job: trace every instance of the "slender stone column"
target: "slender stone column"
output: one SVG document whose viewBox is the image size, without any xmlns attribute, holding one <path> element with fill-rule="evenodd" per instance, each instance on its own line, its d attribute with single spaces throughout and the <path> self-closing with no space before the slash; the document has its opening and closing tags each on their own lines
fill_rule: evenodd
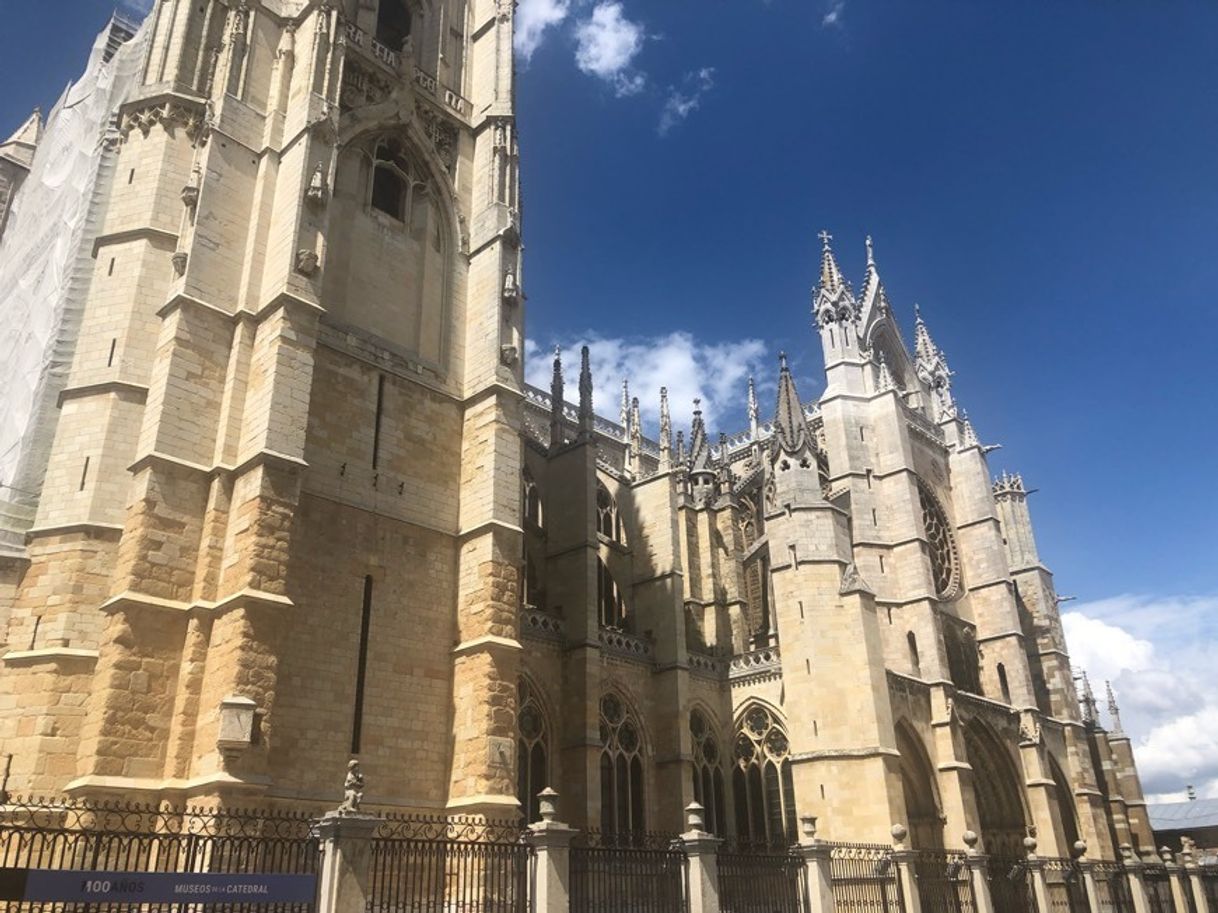
<svg viewBox="0 0 1218 913">
<path fill-rule="evenodd" d="M 687 830 L 681 836 L 689 861 L 689 882 L 690 886 L 689 913 L 720 913 L 717 850 L 722 841 L 703 830 L 704 824 L 704 808 L 695 802 L 686 806 Z"/>
<path fill-rule="evenodd" d="M 1211 911 L 1210 905 L 1204 890 L 1201 870 L 1197 863 L 1193 852 L 1195 844 L 1191 838 L 1185 837 L 1182 840 L 1182 850 L 1180 854 L 1180 860 L 1188 890 L 1191 892 L 1196 913 L 1218 913 L 1218 911 Z"/>
<path fill-rule="evenodd" d="M 973 890 L 975 905 L 977 913 L 994 913 L 994 906 L 988 876 L 988 857 L 978 852 L 977 847 L 979 837 L 974 831 L 968 830 L 961 836 L 967 849 L 966 856 L 966 861 Z"/>
<path fill-rule="evenodd" d="M 1122 844 L 1120 848 L 1123 859 L 1123 865 L 1128 879 L 1132 901 L 1135 913 L 1150 913 L 1150 909 L 1143 876 L 1143 863 L 1136 859 L 1131 844 Z"/>
<path fill-rule="evenodd" d="M 557 820 L 558 806 L 558 793 L 549 787 L 539 793 L 541 821 L 530 825 L 526 840 L 535 849 L 536 857 L 532 888 L 533 913 L 569 913 L 569 864 L 571 840 L 578 831 Z"/>
<path fill-rule="evenodd" d="M 904 901 L 905 913 L 922 913 L 921 900 L 913 865 L 914 854 L 905 843 L 908 833 L 907 828 L 900 824 L 894 824 L 891 829 L 893 844 L 892 860 L 897 869 L 897 876 Z M 978 911 L 978 913 L 989 913 L 989 911 Z"/>
<path fill-rule="evenodd" d="M 1035 838 L 1027 837 L 1024 842 L 1027 851 L 1026 862 L 1032 885 L 1032 890 L 1037 911 L 1050 911 L 1050 907 L 1045 870 L 1045 861 L 1036 855 L 1035 850 L 1037 844 Z"/>
<path fill-rule="evenodd" d="M 323 852 L 320 880 L 318 913 L 365 913 L 370 889 L 372 837 L 382 820 L 374 816 L 342 811 L 329 812 L 319 820 L 317 826 Z"/>
<path fill-rule="evenodd" d="M 802 838 L 796 849 L 804 861 L 807 890 L 804 900 L 805 909 L 810 913 L 836 913 L 835 901 L 832 889 L 831 870 L 831 847 L 816 838 L 816 816 L 805 815 L 800 818 Z"/>
<path fill-rule="evenodd" d="M 1101 910 L 1099 895 L 1094 875 L 1094 863 L 1088 860 L 1079 859 L 1079 865 L 1084 882 L 1089 909 L 1095 911 Z"/>
</svg>

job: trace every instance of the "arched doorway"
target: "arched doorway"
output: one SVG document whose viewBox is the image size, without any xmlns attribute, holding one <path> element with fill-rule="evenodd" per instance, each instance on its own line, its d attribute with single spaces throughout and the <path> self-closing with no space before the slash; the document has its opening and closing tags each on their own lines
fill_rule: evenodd
<svg viewBox="0 0 1218 913">
<path fill-rule="evenodd" d="M 915 849 L 944 849 L 943 823 L 933 767 L 921 740 L 903 721 L 896 728 L 896 741 L 901 761 L 900 766 L 910 844 Z"/>
<path fill-rule="evenodd" d="M 1022 857 L 1023 853 L 1022 841 L 1027 832 L 1027 819 L 1025 813 L 1019 772 L 1009 753 L 990 727 L 974 719 L 964 729 L 966 752 L 973 771 L 974 794 L 979 816 L 979 824 L 985 852 L 992 855 Z"/>
</svg>

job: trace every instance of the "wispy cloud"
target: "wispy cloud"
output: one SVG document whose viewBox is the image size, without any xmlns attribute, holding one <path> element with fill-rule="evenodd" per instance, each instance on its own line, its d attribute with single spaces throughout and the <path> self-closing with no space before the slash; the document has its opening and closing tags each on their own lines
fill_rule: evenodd
<svg viewBox="0 0 1218 913">
<path fill-rule="evenodd" d="M 589 16 L 581 20 L 576 27 L 576 63 L 581 72 L 598 77 L 611 85 L 618 96 L 634 95 L 642 90 L 646 82 L 644 74 L 634 69 L 634 62 L 647 37 L 642 23 L 631 21 L 625 16 L 622 3 L 612 0 L 604 0 L 594 6 Z"/>
<path fill-rule="evenodd" d="M 629 381 L 631 395 L 639 397 L 641 417 L 652 435 L 658 425 L 659 389 L 667 386 L 674 426 L 687 428 L 691 419 L 694 398 L 701 398 L 704 418 L 711 432 L 739 430 L 718 425 L 745 400 L 747 377 L 763 366 L 770 373 L 766 344 L 756 338 L 718 343 L 702 342 L 686 331 L 651 337 L 605 337 L 589 334 L 583 338 L 554 340 L 543 346 L 530 339 L 526 341 L 526 380 L 548 391 L 552 372 L 552 352 L 556 342 L 562 350 L 569 400 L 573 400 L 581 347 L 588 344 L 594 384 L 594 409 L 602 416 L 617 419 L 623 378 Z"/>
<path fill-rule="evenodd" d="M 148 14 L 154 4 L 154 0 L 119 0 L 118 8 L 122 12 L 140 18 Z"/>
<path fill-rule="evenodd" d="M 527 64 L 546 36 L 547 32 L 562 23 L 568 16 L 570 9 L 570 0 L 519 0 L 515 18 L 514 47 L 520 59 Z"/>
<path fill-rule="evenodd" d="M 714 86 L 714 67 L 704 67 L 696 71 L 687 74 L 681 86 L 670 87 L 668 94 L 661 112 L 658 128 L 659 135 L 665 135 L 675 126 L 686 118 L 699 106 L 702 96 Z"/>
<path fill-rule="evenodd" d="M 823 28 L 841 28 L 843 25 L 843 15 L 845 8 L 845 4 L 844 0 L 835 0 L 822 18 L 821 24 Z"/>
<path fill-rule="evenodd" d="M 1135 754 L 1146 791 L 1154 798 L 1184 798 L 1185 785 L 1194 784 L 1201 795 L 1218 797 L 1218 698 L 1204 686 L 1218 664 L 1218 595 L 1186 596 L 1123 595 L 1078 605 L 1062 616 L 1074 670 L 1087 672 L 1102 699 L 1104 681 L 1110 681 L 1118 699 L 1124 728 L 1134 740 Z"/>
</svg>

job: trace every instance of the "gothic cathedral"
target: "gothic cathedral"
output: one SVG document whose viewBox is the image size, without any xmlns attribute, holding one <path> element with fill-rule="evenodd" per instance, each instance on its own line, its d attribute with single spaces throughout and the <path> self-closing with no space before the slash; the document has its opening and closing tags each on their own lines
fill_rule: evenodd
<svg viewBox="0 0 1218 913">
<path fill-rule="evenodd" d="M 825 838 L 883 843 L 900 823 L 916 848 L 954 847 L 973 830 L 987 853 L 1014 851 L 1031 831 L 1047 856 L 1067 856 L 1080 839 L 1093 859 L 1115 859 L 1120 845 L 1153 846 L 1129 737 L 1100 723 L 1089 685 L 1076 693 L 1051 576 L 1037 554 L 1022 479 L 990 476 L 986 448 L 957 404 L 950 368 L 920 316 L 907 347 L 870 250 L 857 296 L 842 274 L 826 233 L 812 307 L 827 376 L 824 394 L 805 403 L 782 358 L 772 419 L 749 388 L 749 427 L 712 442 L 700 417 L 674 438 L 663 391 L 659 440 L 647 438 L 628 394 L 613 421 L 593 413 L 590 367 L 555 364 L 549 392 L 524 384 L 520 198 L 513 81 L 513 0 L 162 0 L 104 64 L 132 72 L 99 148 L 78 314 L 46 344 L 71 355 L 48 408 L 32 408 L 23 440 L 0 505 L 0 790 L 312 808 L 335 800 L 349 758 L 361 760 L 371 805 L 415 811 L 534 817 L 542 788 L 557 789 L 566 821 L 611 832 L 680 831 L 686 804 L 701 802 L 711 831 L 770 843 L 794 841 L 799 817 L 814 815 Z M 20 159 L 30 176 L 9 207 L 5 244 L 19 231 L 39 165 L 36 151 Z M 57 129 L 53 113 L 44 130 L 23 127 L 23 150 Z"/>
</svg>

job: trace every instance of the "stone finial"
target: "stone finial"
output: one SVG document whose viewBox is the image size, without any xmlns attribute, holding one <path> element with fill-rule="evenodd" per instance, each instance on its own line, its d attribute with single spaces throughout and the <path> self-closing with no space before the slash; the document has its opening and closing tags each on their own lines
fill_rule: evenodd
<svg viewBox="0 0 1218 913">
<path fill-rule="evenodd" d="M 875 268 L 875 263 L 872 238 L 869 234 L 865 237 L 866 257 L 868 268 Z"/>
<path fill-rule="evenodd" d="M 887 363 L 886 357 L 882 351 L 880 357 L 877 381 L 877 388 L 880 393 L 898 389 Z"/>
<path fill-rule="evenodd" d="M 1114 734 L 1122 734 L 1123 730 L 1118 707 L 1116 697 L 1110 682 L 1105 682 L 1106 687 L 1107 707 L 1111 722 L 1111 729 Z"/>
<path fill-rule="evenodd" d="M 698 832 L 703 831 L 705 823 L 704 820 L 704 807 L 700 804 L 696 802 L 692 802 L 685 808 L 686 816 L 686 824 L 689 831 L 694 832 Z"/>
<path fill-rule="evenodd" d="M 750 434 L 753 441 L 757 441 L 759 430 L 759 411 L 758 402 L 755 389 L 754 378 L 750 375 L 748 379 L 748 418 L 750 430 Z"/>
<path fill-rule="evenodd" d="M 590 364 L 590 353 L 588 345 L 584 345 L 581 349 L 581 366 L 579 382 L 579 436 L 581 440 L 591 440 L 593 428 L 593 385 Z"/>
<path fill-rule="evenodd" d="M 672 430 L 667 387 L 660 387 L 660 414 L 659 421 L 660 443 L 660 463 L 659 468 L 661 472 L 670 470 L 672 462 Z"/>
<path fill-rule="evenodd" d="M 1023 839 L 1022 843 L 1025 851 L 1028 856 L 1034 856 L 1038 845 L 1038 842 L 1035 836 L 1030 833 Z"/>
<path fill-rule="evenodd" d="M 1120 845 L 1119 850 L 1123 861 L 1127 863 L 1132 863 L 1137 861 L 1131 844 L 1125 843 Z"/>
<path fill-rule="evenodd" d="M 1195 860 L 1195 852 L 1196 844 L 1192 837 L 1185 836 L 1181 836 L 1181 850 L 1180 855 L 1182 863 L 1186 865 L 1191 865 Z"/>
<path fill-rule="evenodd" d="M 1080 839 L 1075 841 L 1072 847 L 1072 851 L 1074 858 L 1080 860 L 1084 858 L 1088 848 L 1087 844 L 1084 840 Z"/>
<path fill-rule="evenodd" d="M 904 844 L 908 834 L 908 829 L 903 825 L 898 823 L 891 827 L 890 832 L 894 845 L 898 848 L 904 848 Z"/>
<path fill-rule="evenodd" d="M 540 816 L 544 822 L 552 822 L 557 819 L 559 794 L 550 787 L 545 787 L 538 795 Z"/>
<path fill-rule="evenodd" d="M 977 832 L 970 830 L 966 830 L 961 837 L 966 847 L 967 851 L 971 856 L 977 854 L 977 846 L 979 838 Z"/>
<path fill-rule="evenodd" d="M 979 440 L 970 419 L 968 418 L 967 411 L 962 413 L 963 426 L 962 431 L 962 448 L 966 449 L 979 446 Z"/>
<path fill-rule="evenodd" d="M 623 431 L 623 441 L 628 443 L 630 434 L 629 420 L 630 416 L 629 412 L 630 402 L 628 383 L 628 379 L 623 379 L 619 415 L 619 423 Z"/>
<path fill-rule="evenodd" d="M 642 441 L 642 435 L 639 398 L 633 397 L 630 404 L 628 434 L 628 445 L 626 453 L 626 468 L 636 479 L 641 475 L 642 465 L 641 461 Z"/>
<path fill-rule="evenodd" d="M 1080 699 L 1080 707 L 1082 714 L 1083 722 L 1096 723 L 1098 718 L 1098 706 L 1087 675 L 1085 671 L 1081 674 L 1082 690 L 1082 695 Z"/>
<path fill-rule="evenodd" d="M 1159 848 L 1159 856 L 1163 863 L 1171 866 L 1175 861 L 1173 853 L 1170 847 L 1166 845 Z"/>
<path fill-rule="evenodd" d="M 563 442 L 562 430 L 564 402 L 564 381 L 561 357 L 561 348 L 556 345 L 554 350 L 553 369 L 551 388 L 550 448 L 560 447 Z"/>
<path fill-rule="evenodd" d="M 676 434 L 676 443 L 675 458 L 678 465 L 684 464 L 686 457 L 684 430 L 678 430 Z"/>
<path fill-rule="evenodd" d="M 344 798 L 338 809 L 339 814 L 355 814 L 360 811 L 365 785 L 365 781 L 361 771 L 359 761 L 352 758 L 348 763 L 344 786 Z"/>
</svg>

